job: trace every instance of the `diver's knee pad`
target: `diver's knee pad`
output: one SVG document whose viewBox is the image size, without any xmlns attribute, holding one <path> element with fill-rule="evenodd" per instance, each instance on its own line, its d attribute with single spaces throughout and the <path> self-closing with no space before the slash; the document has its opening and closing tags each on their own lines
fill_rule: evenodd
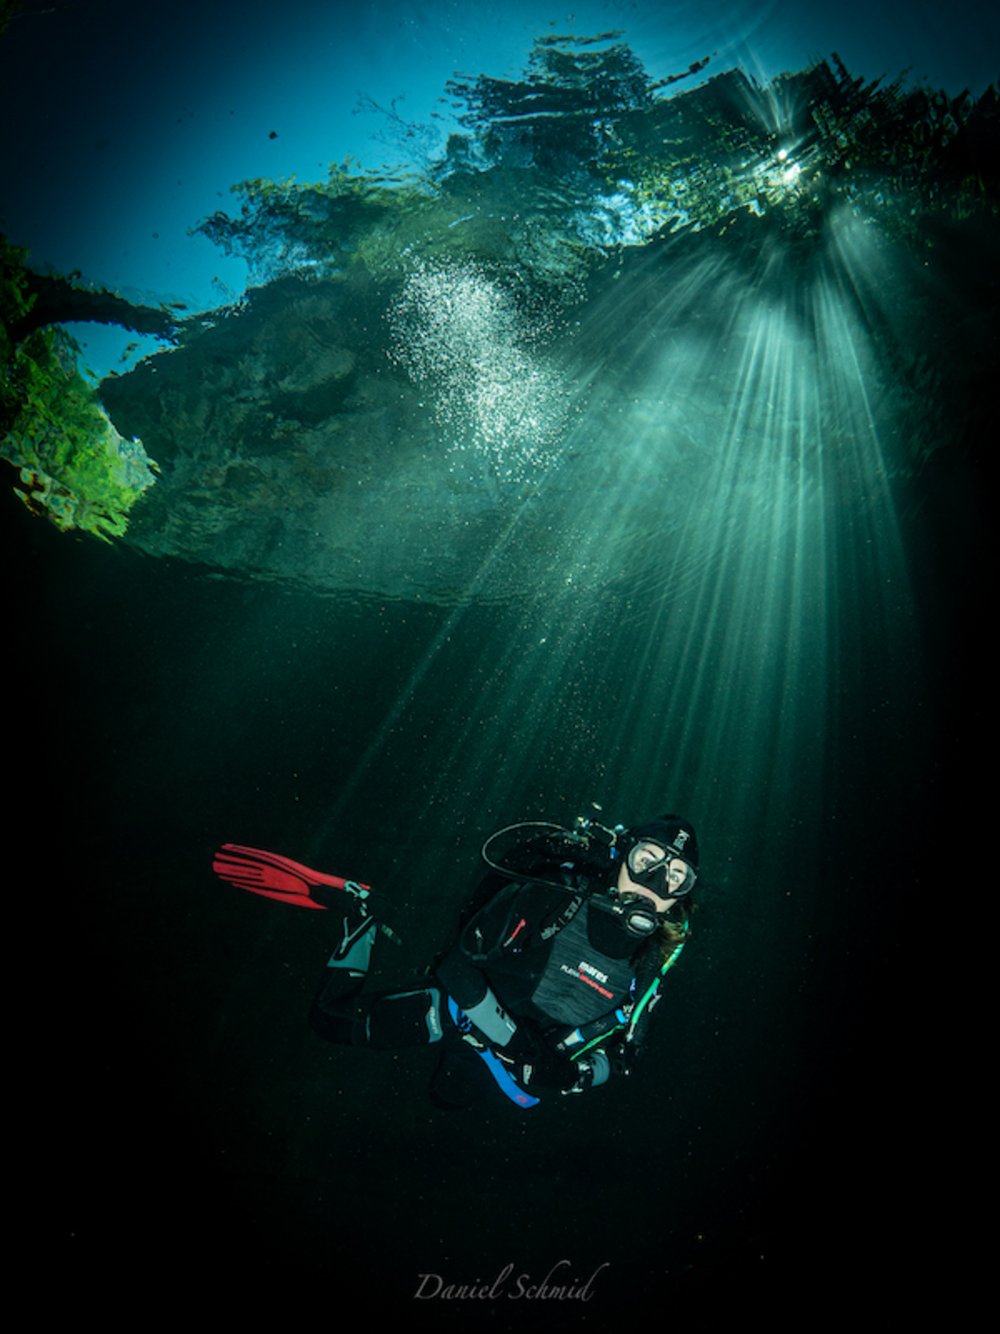
<svg viewBox="0 0 1000 1334">
<path fill-rule="evenodd" d="M 391 993 L 373 998 L 368 1013 L 366 1028 L 367 1045 L 384 1049 L 420 1045 L 429 1045 L 440 1041 L 443 1033 L 442 992 L 436 987 L 427 987 L 405 992 Z"/>
</svg>

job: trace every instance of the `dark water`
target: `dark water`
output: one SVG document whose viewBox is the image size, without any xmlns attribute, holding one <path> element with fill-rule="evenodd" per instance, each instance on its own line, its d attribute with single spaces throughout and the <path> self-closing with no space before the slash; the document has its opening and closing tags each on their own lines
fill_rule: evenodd
<svg viewBox="0 0 1000 1334">
<path fill-rule="evenodd" d="M 880 1315 L 896 1307 L 927 1193 L 926 1137 L 940 1120 L 943 992 L 939 895 L 968 873 L 982 801 L 964 778 L 968 735 L 989 692 L 971 633 L 988 596 L 982 473 L 996 294 L 978 256 L 996 253 L 990 228 L 938 245 L 932 270 L 876 310 L 936 312 L 941 322 L 891 339 L 843 274 L 811 273 L 808 299 L 787 272 L 751 266 L 736 284 L 674 308 L 660 331 L 695 326 L 708 354 L 682 363 L 699 380 L 685 407 L 723 403 L 729 426 L 710 458 L 691 456 L 700 486 L 663 484 L 664 566 L 579 579 L 584 564 L 538 565 L 534 584 L 505 600 L 432 603 L 374 593 L 322 596 L 218 578 L 201 567 L 58 534 L 5 498 L 10 608 L 11 954 L 25 1023 L 12 1062 L 32 1184 L 25 1218 L 83 1309 L 120 1311 L 122 1285 L 141 1284 L 144 1305 L 185 1317 L 201 1287 L 226 1314 L 343 1319 L 356 1302 L 419 1327 L 557 1327 L 644 1316 L 707 1329 L 753 1310 L 789 1330 L 811 1322 L 817 1307 L 846 1316 L 869 1282 Z M 678 807 L 699 825 L 705 886 L 693 941 L 670 981 L 645 1058 L 627 1084 L 526 1114 L 504 1104 L 446 1117 L 426 1099 L 427 1053 L 376 1054 L 327 1048 L 304 1025 L 327 942 L 322 918 L 243 896 L 213 881 L 210 856 L 220 841 L 252 842 L 378 884 L 392 902 L 401 951 L 382 941 L 379 977 L 401 980 L 441 950 L 477 873 L 482 836 L 517 817 L 570 820 L 597 800 L 614 821 Z M 652 326 L 678 272 L 660 258 L 643 273 L 595 279 L 589 349 L 609 467 L 584 477 L 591 569 L 613 545 L 632 492 L 652 485 L 635 461 L 617 462 L 648 404 L 615 436 L 609 404 L 648 395 L 661 345 L 622 337 L 598 351 L 597 324 L 629 326 L 635 307 L 609 295 L 621 281 Z M 561 1261 L 560 1275 L 580 1283 L 597 1270 L 593 1300 L 419 1300 L 421 1274 L 455 1285 L 490 1284 L 508 1267 L 537 1284 Z M 809 455 L 788 424 L 801 384 L 823 382 L 822 445 Z M 914 401 L 940 409 L 935 449 L 913 451 Z M 910 375 L 921 340 L 941 353 L 923 380 Z M 726 292 L 738 295 L 743 315 L 726 320 Z M 892 380 L 893 346 L 908 374 Z"/>
<path fill-rule="evenodd" d="M 185 570 L 74 542 L 8 512 L 21 546 L 15 709 L 28 714 L 31 743 L 17 751 L 18 816 L 10 847 L 30 850 L 8 884 L 17 930 L 8 939 L 31 958 L 22 997 L 36 1035 L 19 1063 L 19 1115 L 31 1124 L 39 1233 L 84 1302 L 104 1305 L 122 1272 L 167 1288 L 168 1307 L 202 1281 L 226 1308 L 322 1301 L 337 1316 L 352 1293 L 415 1322 L 552 1323 L 551 1307 L 413 1306 L 418 1276 L 429 1271 L 457 1284 L 491 1280 L 509 1263 L 538 1279 L 564 1258 L 579 1280 L 606 1262 L 593 1303 L 557 1313 L 566 1322 L 672 1309 L 693 1329 L 757 1303 L 791 1326 L 805 1292 L 835 1287 L 849 1233 L 852 1273 L 889 1295 L 896 1280 L 884 1235 L 898 1238 L 925 1187 L 915 1168 L 927 1095 L 927 1018 L 913 998 L 923 952 L 913 909 L 939 881 L 927 838 L 955 817 L 953 752 L 962 722 L 953 692 L 966 689 L 962 611 L 979 578 L 954 524 L 976 520 L 960 475 L 942 475 L 911 548 L 921 590 L 921 640 L 932 647 L 925 693 L 913 700 L 906 679 L 885 680 L 860 604 L 848 610 L 869 671 L 864 685 L 840 696 L 819 811 L 792 802 L 738 843 L 701 818 L 708 881 L 696 942 L 675 974 L 647 1057 L 629 1085 L 530 1116 L 503 1105 L 449 1119 L 426 1102 L 424 1054 L 394 1058 L 323 1048 L 303 1024 L 325 941 L 313 917 L 237 896 L 213 883 L 207 866 L 219 839 L 254 839 L 350 872 L 359 868 L 401 901 L 396 923 L 412 965 L 446 942 L 450 919 L 474 872 L 478 834 L 508 814 L 564 812 L 605 791 L 582 765 L 567 773 L 553 760 L 505 791 L 502 811 L 481 800 L 482 772 L 462 762 L 468 719 L 455 705 L 452 682 L 476 670 L 484 624 L 474 611 L 345 803 L 356 760 L 397 698 L 403 673 L 441 625 L 439 610 L 343 606 L 205 581 Z M 718 773 L 718 798 L 767 784 L 767 755 L 757 765 Z M 591 741 L 598 772 L 601 731 Z"/>
</svg>

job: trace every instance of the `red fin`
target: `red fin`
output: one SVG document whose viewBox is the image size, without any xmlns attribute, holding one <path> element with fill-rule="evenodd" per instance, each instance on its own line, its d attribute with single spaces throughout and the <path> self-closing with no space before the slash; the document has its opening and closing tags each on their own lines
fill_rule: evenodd
<svg viewBox="0 0 1000 1334">
<path fill-rule="evenodd" d="M 220 878 L 239 888 L 300 907 L 322 909 L 326 906 L 312 897 L 312 889 L 321 885 L 343 890 L 349 884 L 346 879 L 320 872 L 275 853 L 242 845 L 226 844 L 215 855 L 212 868 Z M 370 886 L 358 884 L 358 889 L 369 890 Z"/>
</svg>

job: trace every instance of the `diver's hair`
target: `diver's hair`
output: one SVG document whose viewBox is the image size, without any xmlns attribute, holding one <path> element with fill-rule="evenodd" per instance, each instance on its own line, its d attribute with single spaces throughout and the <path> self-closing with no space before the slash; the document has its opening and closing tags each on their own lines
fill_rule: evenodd
<svg viewBox="0 0 1000 1334">
<path fill-rule="evenodd" d="M 652 939 L 652 946 L 659 956 L 661 965 L 672 954 L 676 947 L 690 935 L 691 925 L 690 926 L 691 906 L 684 905 L 680 919 L 661 918 L 656 932 Z"/>
</svg>

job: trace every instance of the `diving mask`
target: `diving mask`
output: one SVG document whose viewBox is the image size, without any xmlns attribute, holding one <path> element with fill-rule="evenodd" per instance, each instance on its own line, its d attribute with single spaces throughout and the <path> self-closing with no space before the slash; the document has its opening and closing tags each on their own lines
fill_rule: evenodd
<svg viewBox="0 0 1000 1334">
<path fill-rule="evenodd" d="M 697 876 L 692 866 L 673 851 L 667 850 L 651 840 L 641 839 L 629 849 L 626 859 L 630 880 L 664 899 L 676 899 L 684 897 L 692 892 Z"/>
</svg>

